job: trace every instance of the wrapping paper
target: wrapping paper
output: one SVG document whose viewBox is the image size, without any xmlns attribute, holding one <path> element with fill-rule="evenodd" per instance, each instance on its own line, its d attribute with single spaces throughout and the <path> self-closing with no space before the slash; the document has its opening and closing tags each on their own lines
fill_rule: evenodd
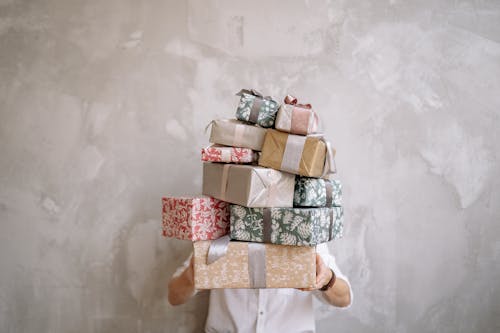
<svg viewBox="0 0 500 333">
<path fill-rule="evenodd" d="M 211 126 L 210 142 L 223 145 L 236 147 L 249 148 L 260 152 L 266 133 L 266 129 L 254 125 L 250 125 L 234 119 L 225 119 L 223 120 L 216 120 L 212 121 Z"/>
<path fill-rule="evenodd" d="M 258 153 L 249 148 L 245 148 L 231 147 L 216 145 L 211 146 L 202 149 L 201 156 L 201 161 L 212 162 L 237 163 L 252 163 L 257 161 L 258 157 Z"/>
<path fill-rule="evenodd" d="M 212 243 L 211 241 L 194 242 L 194 277 L 196 289 L 235 288 L 308 288 L 314 286 L 316 273 L 315 256 L 315 247 L 308 247 L 285 246 L 231 241 L 227 248 L 227 254 L 211 264 L 207 263 L 209 248 Z M 255 279 L 264 281 L 259 285 L 254 284 Z M 260 252 L 256 254 L 255 249 Z"/>
<path fill-rule="evenodd" d="M 312 109 L 289 104 L 282 104 L 277 113 L 275 124 L 275 128 L 282 131 L 294 134 L 302 135 L 306 135 L 317 132 L 319 120 L 317 114 Z"/>
<path fill-rule="evenodd" d="M 307 246 L 312 246 L 342 237 L 343 227 L 343 211 L 342 207 L 325 208 L 251 208 L 235 205 L 230 205 L 230 238 L 235 240 L 286 245 Z"/>
<path fill-rule="evenodd" d="M 225 201 L 249 207 L 292 207 L 295 182 L 295 176 L 291 174 L 281 172 L 277 170 L 270 169 L 257 166 L 213 163 L 206 162 L 203 166 L 203 194 L 209 196 Z"/>
<path fill-rule="evenodd" d="M 294 207 L 325 207 L 338 206 L 342 205 L 342 186 L 340 182 L 341 181 L 306 177 L 296 177 L 294 195 Z"/>
<path fill-rule="evenodd" d="M 216 239 L 229 233 L 229 204 L 214 198 L 206 197 L 163 197 L 162 204 L 163 235 L 167 237 L 195 241 Z"/>
<path fill-rule="evenodd" d="M 300 136 L 286 133 L 275 130 L 268 130 L 264 142 L 258 164 L 262 166 L 310 177 L 323 177 L 332 172 L 334 167 L 329 163 L 326 171 L 325 166 L 327 162 L 327 145 L 321 137 L 313 136 Z M 334 155 L 334 149 L 331 154 Z"/>
<path fill-rule="evenodd" d="M 254 123 L 266 128 L 273 127 L 275 123 L 276 114 L 280 105 L 269 97 L 264 97 L 259 93 L 253 90 L 242 90 L 236 95 L 241 96 L 236 113 L 236 118 L 243 121 Z"/>
</svg>

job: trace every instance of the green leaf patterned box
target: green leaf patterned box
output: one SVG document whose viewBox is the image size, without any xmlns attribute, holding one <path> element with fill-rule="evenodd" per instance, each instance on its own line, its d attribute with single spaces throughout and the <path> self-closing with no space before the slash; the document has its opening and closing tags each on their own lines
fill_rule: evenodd
<svg viewBox="0 0 500 333">
<path fill-rule="evenodd" d="M 341 238 L 343 233 L 343 207 L 321 208 L 252 208 L 236 205 L 230 205 L 230 238 L 235 240 L 285 245 L 308 246 L 312 246 L 335 239 Z"/>
<path fill-rule="evenodd" d="M 274 126 L 276 115 L 280 105 L 269 96 L 264 97 L 256 91 L 243 89 L 236 95 L 240 96 L 240 101 L 236 113 L 236 118 L 239 120 L 250 122 L 265 128 L 269 128 Z"/>
<path fill-rule="evenodd" d="M 295 180 L 294 197 L 294 207 L 323 207 L 342 206 L 342 186 L 340 180 L 332 180 L 297 176 Z"/>
</svg>

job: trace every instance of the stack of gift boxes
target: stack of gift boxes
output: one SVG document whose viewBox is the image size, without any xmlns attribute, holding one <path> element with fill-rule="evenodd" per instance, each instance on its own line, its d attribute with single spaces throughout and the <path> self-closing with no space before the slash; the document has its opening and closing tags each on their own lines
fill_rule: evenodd
<svg viewBox="0 0 500 333">
<path fill-rule="evenodd" d="M 319 120 L 311 105 L 297 104 L 295 97 L 287 96 L 281 105 L 271 98 L 252 90 L 243 90 L 238 93 L 240 100 L 236 113 L 236 119 L 215 120 L 211 122 L 210 146 L 201 150 L 203 165 L 203 195 L 198 197 L 163 197 L 163 232 L 164 236 L 193 241 L 194 250 L 194 279 L 196 289 L 231 288 L 308 288 L 314 286 L 316 272 L 315 245 L 342 237 L 343 221 L 343 209 L 341 205 L 341 182 L 329 178 L 335 171 L 333 156 L 335 152 L 326 139 L 318 132 Z"/>
</svg>

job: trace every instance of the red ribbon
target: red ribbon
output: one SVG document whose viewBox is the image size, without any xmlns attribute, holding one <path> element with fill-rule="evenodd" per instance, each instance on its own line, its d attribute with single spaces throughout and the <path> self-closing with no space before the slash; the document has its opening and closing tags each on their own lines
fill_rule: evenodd
<svg viewBox="0 0 500 333">
<path fill-rule="evenodd" d="M 287 95 L 284 100 L 285 103 L 290 105 L 294 105 L 296 107 L 308 109 L 312 109 L 312 105 L 310 104 L 297 104 L 298 102 L 297 98 L 291 95 Z"/>
</svg>

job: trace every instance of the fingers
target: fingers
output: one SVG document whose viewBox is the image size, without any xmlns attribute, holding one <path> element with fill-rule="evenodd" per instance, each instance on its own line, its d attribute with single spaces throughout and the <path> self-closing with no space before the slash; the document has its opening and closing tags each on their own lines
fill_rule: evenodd
<svg viewBox="0 0 500 333">
<path fill-rule="evenodd" d="M 331 273 L 329 268 L 325 265 L 320 255 L 316 253 L 316 285 L 317 289 L 321 288 L 322 287 L 328 283 L 331 277 Z"/>
</svg>

